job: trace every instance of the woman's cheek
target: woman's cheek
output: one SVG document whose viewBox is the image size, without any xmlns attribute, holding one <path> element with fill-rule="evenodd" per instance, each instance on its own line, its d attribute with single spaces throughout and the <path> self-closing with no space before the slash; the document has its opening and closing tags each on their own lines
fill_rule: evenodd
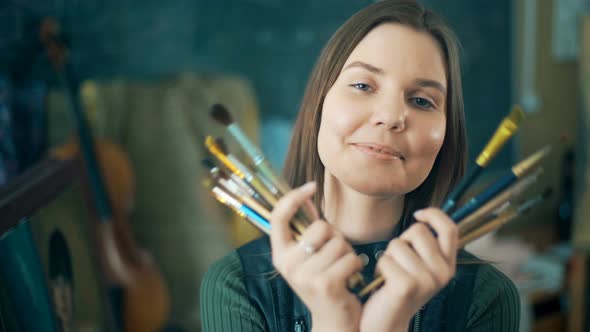
<svg viewBox="0 0 590 332">
<path fill-rule="evenodd" d="M 348 101 L 343 97 L 332 94 L 325 100 L 323 108 L 322 124 L 329 128 L 332 133 L 340 137 L 346 136 L 352 133 L 355 128 L 359 126 L 359 117 L 360 113 L 359 110 L 355 110 L 354 102 Z"/>
<path fill-rule="evenodd" d="M 444 123 L 431 127 L 428 136 L 432 144 L 436 146 L 441 146 L 444 140 L 445 134 L 445 130 L 446 128 L 445 123 Z"/>
<path fill-rule="evenodd" d="M 444 121 L 437 121 L 437 122 L 423 123 L 425 126 L 420 130 L 414 131 L 412 134 L 412 139 L 414 143 L 416 155 L 434 161 L 440 150 L 444 141 L 446 128 Z"/>
</svg>

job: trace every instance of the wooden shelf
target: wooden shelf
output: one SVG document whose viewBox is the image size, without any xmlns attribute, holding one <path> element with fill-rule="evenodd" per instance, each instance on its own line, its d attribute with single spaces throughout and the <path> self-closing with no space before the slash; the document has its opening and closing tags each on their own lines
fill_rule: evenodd
<svg viewBox="0 0 590 332">
<path fill-rule="evenodd" d="M 33 214 L 39 209 L 47 204 L 57 197 L 65 189 L 75 181 L 79 179 L 80 169 L 78 159 L 59 160 L 53 159 L 46 159 L 23 173 L 4 186 L 0 187 L 0 236 L 18 224 L 20 220 Z"/>
</svg>

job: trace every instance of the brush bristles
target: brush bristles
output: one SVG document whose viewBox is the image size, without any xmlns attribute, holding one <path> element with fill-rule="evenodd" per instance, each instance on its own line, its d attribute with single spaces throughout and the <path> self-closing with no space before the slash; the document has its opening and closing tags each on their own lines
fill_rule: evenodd
<svg viewBox="0 0 590 332">
<path fill-rule="evenodd" d="M 215 143 L 219 149 L 223 154 L 228 155 L 229 153 L 229 151 L 223 139 L 220 138 L 216 138 L 215 141 Z"/>
<path fill-rule="evenodd" d="M 521 162 L 516 165 L 512 168 L 513 173 L 518 177 L 520 177 L 527 173 L 540 163 L 552 150 L 552 146 L 548 145 L 534 153 L 530 156 Z"/>
<path fill-rule="evenodd" d="M 518 126 L 520 123 L 526 116 L 520 105 L 515 105 L 509 115 L 509 119 L 515 123 Z"/>
<path fill-rule="evenodd" d="M 210 109 L 210 114 L 213 118 L 215 120 L 225 126 L 228 126 L 234 122 L 234 121 L 230 113 L 226 108 L 226 107 L 218 103 L 219 104 L 214 104 Z"/>
</svg>

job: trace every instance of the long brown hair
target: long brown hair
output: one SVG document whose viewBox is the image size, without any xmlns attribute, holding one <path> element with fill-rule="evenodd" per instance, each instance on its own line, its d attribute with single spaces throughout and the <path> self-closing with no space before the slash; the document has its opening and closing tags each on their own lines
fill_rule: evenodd
<svg viewBox="0 0 590 332">
<path fill-rule="evenodd" d="M 315 205 L 320 208 L 323 197 L 324 167 L 318 155 L 317 144 L 324 98 L 336 80 L 345 62 L 358 43 L 373 29 L 382 23 L 398 23 L 429 34 L 436 40 L 444 57 L 447 80 L 446 133 L 445 138 L 432 170 L 425 181 L 417 188 L 406 195 L 404 210 L 402 217 L 402 229 L 408 227 L 411 213 L 417 209 L 432 205 L 440 205 L 450 190 L 464 174 L 467 159 L 466 136 L 459 59 L 460 46 L 456 36 L 441 17 L 414 1 L 381 1 L 364 8 L 349 19 L 336 31 L 323 50 L 311 74 L 294 128 L 291 142 L 285 162 L 284 176 L 294 188 L 310 181 L 317 181 L 318 191 L 314 198 Z"/>
</svg>

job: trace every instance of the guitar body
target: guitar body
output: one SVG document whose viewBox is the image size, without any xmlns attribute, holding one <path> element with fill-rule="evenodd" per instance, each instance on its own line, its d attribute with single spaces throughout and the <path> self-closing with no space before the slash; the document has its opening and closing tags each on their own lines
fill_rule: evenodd
<svg viewBox="0 0 590 332">
<path fill-rule="evenodd" d="M 162 278 L 155 266 L 150 256 L 143 252 L 141 264 L 134 268 L 133 274 L 140 277 L 136 278 L 136 282 L 130 284 L 126 287 L 124 297 L 124 330 L 129 332 L 134 331 L 138 332 L 143 331 L 159 331 L 164 325 L 168 317 L 169 305 L 168 291 Z"/>
<path fill-rule="evenodd" d="M 40 35 L 59 79 L 66 89 L 77 128 L 77 140 L 53 151 L 54 158 L 81 158 L 84 163 L 86 189 L 95 229 L 96 239 L 96 250 L 102 275 L 108 289 L 112 325 L 115 331 L 136 332 L 159 332 L 165 325 L 169 310 L 169 300 L 168 291 L 163 279 L 152 258 L 136 242 L 126 218 L 133 206 L 134 188 L 134 177 L 130 162 L 125 153 L 114 144 L 96 140 L 88 123 L 80 98 L 80 86 L 72 66 L 67 60 L 67 51 L 62 41 L 58 39 L 59 25 L 53 19 L 47 19 L 42 23 Z"/>
<path fill-rule="evenodd" d="M 158 331 L 165 325 L 169 310 L 169 297 L 167 288 L 163 278 L 151 256 L 144 250 L 138 247 L 134 239 L 129 225 L 124 218 L 133 209 L 134 185 L 133 172 L 126 154 L 115 144 L 102 140 L 97 140 L 95 144 L 95 150 L 100 171 L 104 178 L 106 191 L 113 202 L 113 218 L 107 222 L 98 220 L 94 225 L 100 267 L 108 286 L 117 289 L 111 300 L 120 303 L 112 303 L 113 307 L 120 308 L 124 313 L 115 313 L 115 320 L 121 320 L 116 325 L 122 324 L 123 331 L 129 332 Z M 81 156 L 78 144 L 74 142 L 57 148 L 52 151 L 52 158 L 63 159 Z"/>
</svg>

